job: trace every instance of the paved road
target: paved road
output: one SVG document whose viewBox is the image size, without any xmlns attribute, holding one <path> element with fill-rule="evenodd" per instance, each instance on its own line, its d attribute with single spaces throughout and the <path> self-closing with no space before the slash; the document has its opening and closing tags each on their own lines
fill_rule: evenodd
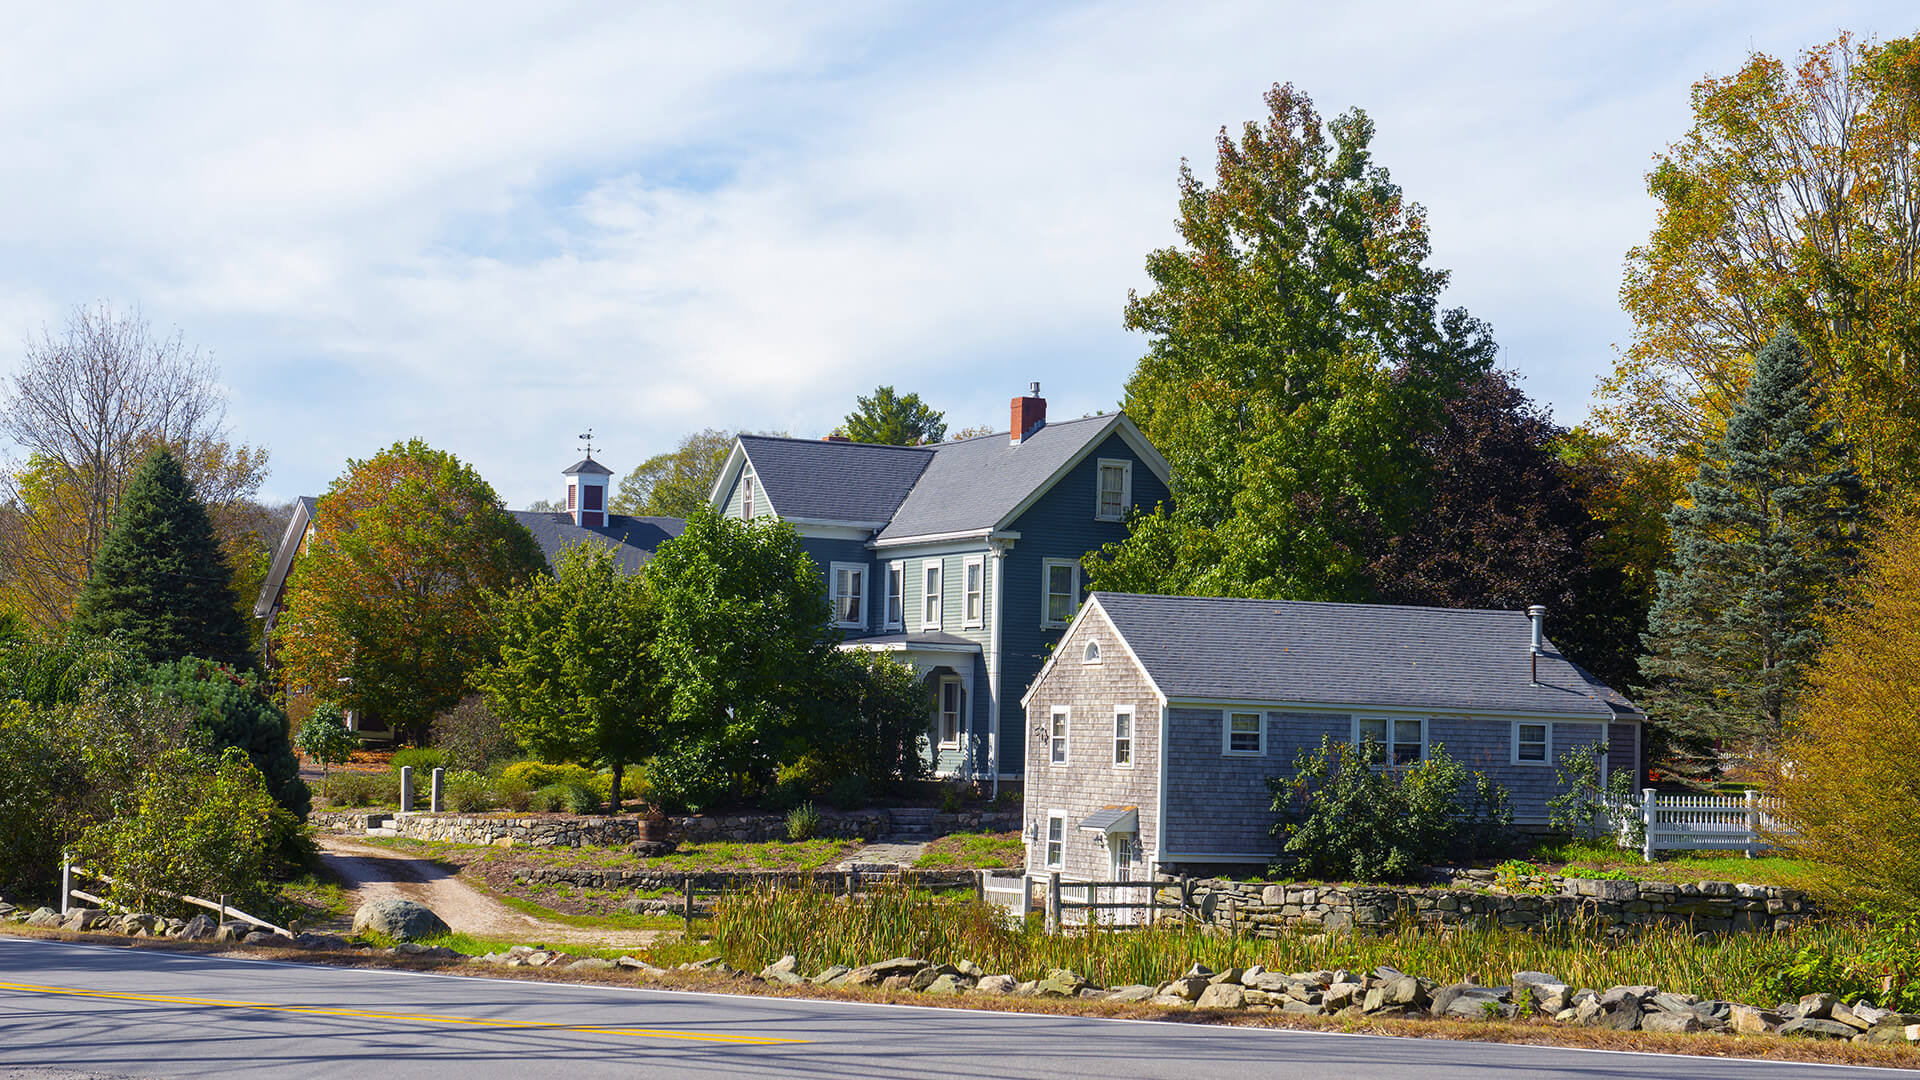
<svg viewBox="0 0 1920 1080">
<path fill-rule="evenodd" d="M 347 969 L 0 938 L 0 1077 L 138 1076 L 414 1078 L 682 1076 L 1045 1078 L 1177 1077 L 1222 1080 L 1261 1077 L 1337 1077 L 1343 1080 L 1460 1080 L 1490 1077 L 1595 1080 L 1764 1080 L 1800 1076 L 1910 1077 L 1909 1073 L 1481 1044 L 563 985 Z"/>
</svg>

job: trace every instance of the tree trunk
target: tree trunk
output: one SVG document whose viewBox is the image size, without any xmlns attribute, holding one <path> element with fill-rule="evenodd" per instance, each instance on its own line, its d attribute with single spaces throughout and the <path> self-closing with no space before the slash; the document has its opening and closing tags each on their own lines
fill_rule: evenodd
<svg viewBox="0 0 1920 1080">
<path fill-rule="evenodd" d="M 611 814 L 618 815 L 623 813 L 622 785 L 624 768 L 624 763 L 616 760 L 612 765 L 612 773 L 609 799 Z"/>
</svg>

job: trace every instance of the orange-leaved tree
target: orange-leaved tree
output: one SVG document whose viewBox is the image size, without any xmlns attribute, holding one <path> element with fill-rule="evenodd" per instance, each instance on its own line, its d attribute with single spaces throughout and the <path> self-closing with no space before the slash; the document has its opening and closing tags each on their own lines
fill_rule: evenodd
<svg viewBox="0 0 1920 1080">
<path fill-rule="evenodd" d="M 1920 508 L 1910 507 L 1886 521 L 1862 571 L 1853 582 L 1850 603 L 1828 621 L 1828 642 L 1810 675 L 1797 727 L 1785 748 L 1776 783 L 1786 824 L 1794 831 L 1779 838 L 1790 850 L 1822 865 L 1834 893 L 1883 911 L 1920 914 L 1920 755 L 1913 751 L 1920 742 Z"/>
<path fill-rule="evenodd" d="M 1742 397 L 1758 348 L 1788 329 L 1804 343 L 1829 394 L 1829 412 L 1856 453 L 1856 467 L 1874 487 L 1904 486 L 1920 458 L 1920 260 L 1920 37 L 1866 43 L 1844 33 L 1787 63 L 1757 52 L 1733 75 L 1704 79 L 1693 88 L 1694 127 L 1658 158 L 1647 180 L 1659 217 L 1648 241 L 1630 250 L 1620 299 L 1634 323 L 1634 339 L 1601 389 L 1600 422 L 1636 445 L 1679 456 L 1690 467 L 1719 434 Z"/>
<path fill-rule="evenodd" d="M 364 461 L 355 461 L 318 501 L 307 550 L 294 561 L 285 607 L 274 632 L 274 649 L 290 689 L 303 689 L 387 721 L 399 734 L 418 734 L 436 713 L 460 700 L 470 673 L 490 658 L 494 647 L 488 597 L 520 584 L 546 569 L 545 558 L 526 529 L 507 512 L 495 492 L 473 468 L 417 439 L 395 444 Z"/>
</svg>

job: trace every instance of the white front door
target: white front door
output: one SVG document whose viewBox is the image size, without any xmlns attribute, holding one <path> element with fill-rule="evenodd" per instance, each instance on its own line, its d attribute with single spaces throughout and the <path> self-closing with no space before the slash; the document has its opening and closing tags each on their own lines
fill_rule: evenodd
<svg viewBox="0 0 1920 1080">
<path fill-rule="evenodd" d="M 1107 844 L 1109 852 L 1111 880 L 1115 882 L 1131 881 L 1133 877 L 1133 849 L 1134 833 L 1112 833 L 1107 835 Z M 1114 903 L 1130 903 L 1144 901 L 1144 897 L 1134 895 L 1140 891 L 1130 887 L 1114 887 L 1109 892 Z M 1120 925 L 1132 925 L 1141 919 L 1139 912 L 1131 908 L 1111 909 L 1112 921 Z"/>
</svg>

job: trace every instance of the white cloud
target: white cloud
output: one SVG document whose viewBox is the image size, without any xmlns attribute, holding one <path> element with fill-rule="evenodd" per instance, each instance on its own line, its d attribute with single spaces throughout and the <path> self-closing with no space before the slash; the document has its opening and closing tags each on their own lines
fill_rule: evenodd
<svg viewBox="0 0 1920 1080">
<path fill-rule="evenodd" d="M 1111 5 L 1026 13 L 871 9 L 527 8 L 463 5 L 248 12 L 220 8 L 42 12 L 0 44 L 0 68 L 37 92 L 0 99 L 1 340 L 16 340 L 72 303 L 110 296 L 214 349 L 233 389 L 236 434 L 273 448 L 276 495 L 318 490 L 351 457 L 416 433 L 475 462 L 515 505 L 552 494 L 576 433 L 592 423 L 620 469 L 706 425 L 823 432 L 876 382 L 920 390 L 960 424 L 1004 422 L 1005 400 L 1037 377 L 1060 415 L 1112 407 L 1142 343 L 1120 331 L 1120 309 L 1149 249 L 1172 242 L 1175 167 L 1184 154 L 1205 175 L 1216 129 L 1255 117 L 1268 84 L 1292 79 L 1331 113 L 1358 104 L 1376 121 L 1376 155 L 1431 213 L 1435 264 L 1455 270 L 1450 300 L 1489 320 L 1534 393 L 1574 420 L 1627 328 L 1615 304 L 1622 255 L 1652 221 L 1640 181 L 1651 154 L 1684 130 L 1691 81 L 1736 67 L 1751 46 L 1789 53 L 1845 26 L 1897 36 L 1898 10 L 1717 7 L 1580 12 L 1552 4 L 1350 6 L 1314 13 L 1272 7 Z"/>
</svg>

